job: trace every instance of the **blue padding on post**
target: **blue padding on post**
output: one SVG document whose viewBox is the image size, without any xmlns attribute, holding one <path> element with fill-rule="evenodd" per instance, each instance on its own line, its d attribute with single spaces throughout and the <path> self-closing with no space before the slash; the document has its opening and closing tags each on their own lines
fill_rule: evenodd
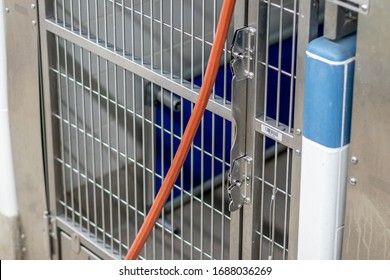
<svg viewBox="0 0 390 280">
<path fill-rule="evenodd" d="M 351 112 L 352 106 L 353 79 L 354 69 L 354 59 L 356 47 L 356 35 L 351 35 L 337 41 L 331 41 L 323 37 L 314 40 L 309 44 L 307 52 L 305 79 L 304 120 L 304 133 L 305 137 L 324 146 L 332 148 L 341 147 L 349 143 L 350 139 Z"/>
</svg>

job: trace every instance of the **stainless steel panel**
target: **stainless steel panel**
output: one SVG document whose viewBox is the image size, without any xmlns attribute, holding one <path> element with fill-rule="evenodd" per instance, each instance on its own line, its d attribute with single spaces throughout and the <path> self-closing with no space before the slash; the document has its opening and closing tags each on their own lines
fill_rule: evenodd
<svg viewBox="0 0 390 280">
<path fill-rule="evenodd" d="M 100 260 L 100 258 L 93 253 L 82 245 L 81 246 L 80 241 L 73 241 L 78 238 L 76 233 L 73 233 L 72 237 L 63 232 L 60 232 L 60 241 L 63 246 L 62 245 L 61 252 L 61 260 Z M 78 242 L 79 244 L 74 244 Z"/>
<path fill-rule="evenodd" d="M 357 47 L 353 104 L 351 144 L 350 150 L 351 162 L 349 166 L 349 178 L 350 184 L 347 191 L 347 204 L 344 236 L 343 259 L 390 259 L 390 209 L 389 205 L 390 197 L 390 175 L 389 170 L 390 154 L 389 150 L 390 128 L 389 124 L 390 112 L 390 96 L 389 92 L 390 84 L 388 77 L 390 58 L 390 54 L 387 47 L 390 43 L 388 28 L 390 21 L 388 14 L 390 7 L 390 1 L 371 0 L 368 15 L 359 15 L 357 39 Z"/>
<path fill-rule="evenodd" d="M 39 62 L 37 5 L 36 1 L 20 1 L 5 1 L 5 7 L 10 11 L 6 14 L 7 52 L 9 103 L 10 123 L 16 184 L 21 227 L 21 233 L 26 237 L 22 240 L 24 248 L 22 258 L 27 259 L 50 259 L 49 233 L 47 231 L 47 220 L 43 218 L 47 208 L 42 144 L 41 117 L 40 103 Z"/>
</svg>

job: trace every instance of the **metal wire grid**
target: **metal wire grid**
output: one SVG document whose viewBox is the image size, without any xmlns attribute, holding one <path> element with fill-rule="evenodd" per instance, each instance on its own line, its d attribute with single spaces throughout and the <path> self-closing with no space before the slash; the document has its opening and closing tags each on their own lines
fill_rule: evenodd
<svg viewBox="0 0 390 280">
<path fill-rule="evenodd" d="M 209 53 L 211 49 L 222 0 L 203 0 L 199 1 L 193 0 L 171 0 L 167 1 L 157 0 L 130 0 L 114 1 L 110 0 L 102 1 L 92 0 L 76 1 L 54 0 L 53 20 L 58 25 L 68 29 L 131 60 L 136 61 L 145 67 L 151 69 L 177 83 L 195 91 L 199 88 L 195 81 L 197 76 L 203 78 Z M 226 78 L 230 70 L 228 64 L 230 57 L 228 46 L 226 46 L 222 56 L 221 62 L 224 66 L 220 74 L 224 79 L 224 89 L 217 93 L 213 91 L 212 98 L 219 103 L 229 107 L 230 101 L 228 90 L 230 80 Z"/>
<path fill-rule="evenodd" d="M 74 226 L 88 232 L 91 239 L 106 246 L 108 250 L 119 257 L 124 255 L 142 222 L 156 191 L 153 186 L 164 177 L 165 163 L 161 160 L 159 172 L 156 172 L 156 157 L 163 158 L 167 152 L 172 159 L 176 144 L 180 139 L 187 120 L 183 108 L 178 114 L 170 110 L 169 117 L 166 116 L 164 102 L 155 103 L 155 100 L 173 100 L 179 98 L 183 107 L 188 106 L 192 111 L 193 103 L 153 85 L 148 81 L 76 44 L 53 34 L 51 46 L 55 51 L 55 62 L 50 70 L 56 78 L 57 92 L 54 98 L 58 102 L 53 109 L 53 116 L 58 127 L 60 148 L 55 161 L 62 179 L 62 193 L 59 199 L 59 207 L 63 210 L 64 218 Z M 126 2 L 92 1 L 54 1 L 52 22 L 131 59 L 139 61 L 146 67 L 151 67 L 162 75 L 168 75 L 172 81 L 188 86 L 196 92 L 195 75 L 203 76 L 204 62 L 208 55 L 210 43 L 206 39 L 206 21 L 202 20 L 201 37 L 195 34 L 196 28 L 194 11 L 192 14 L 191 33 L 185 32 L 182 13 L 180 24 L 181 29 L 164 21 L 165 7 L 152 1 L 130 1 Z M 228 257 L 229 224 L 230 220 L 226 207 L 225 188 L 225 171 L 229 166 L 229 155 L 224 152 L 229 150 L 230 144 L 226 140 L 231 133 L 229 121 L 208 111 L 208 119 L 211 123 L 211 136 L 207 128 L 209 123 L 202 122 L 197 142 L 191 147 L 189 175 L 184 170 L 174 188 L 180 192 L 178 196 L 174 191 L 141 256 L 148 259 L 180 258 L 211 259 Z M 160 38 L 160 55 L 158 60 L 147 54 L 145 40 L 147 32 L 144 21 L 150 21 L 150 33 L 154 35 L 153 25 L 160 24 L 160 34 L 166 35 L 162 30 L 167 28 L 171 35 L 168 45 L 173 46 L 173 34 L 179 31 L 181 43 L 185 36 L 190 37 L 191 54 L 190 75 L 184 73 L 184 44 L 180 45 L 180 72 L 176 71 L 165 63 L 167 56 L 171 66 L 177 58 L 171 46 L 166 53 L 164 41 Z M 223 87 L 215 97 L 229 105 L 227 89 L 227 51 L 225 50 L 222 69 Z M 193 159 L 200 153 L 201 184 L 196 185 L 193 171 L 198 169 Z M 201 68 L 195 54 L 196 43 L 201 43 Z M 205 167 L 211 168 L 211 178 L 207 181 L 204 176 Z M 178 1 L 170 1 L 170 23 L 173 23 L 173 3 Z M 160 18 L 153 18 L 155 7 L 160 7 Z M 217 1 L 213 3 L 214 10 L 213 29 L 216 21 Z M 189 189 L 185 189 L 184 182 L 187 176 L 191 177 Z M 161 135 L 159 151 L 154 142 L 157 135 Z M 138 42 L 134 35 L 138 27 L 142 31 Z M 205 138 L 212 140 L 211 150 L 205 146 Z M 223 128 L 219 136 L 214 133 L 217 125 Z M 203 0 L 201 17 L 205 20 L 205 4 Z M 220 137 L 222 146 L 215 145 L 215 139 Z M 155 41 L 150 39 L 150 49 L 155 49 Z M 181 11 L 189 1 L 181 1 Z M 191 1 L 192 12 L 196 5 Z M 126 23 L 130 24 L 131 28 L 125 29 Z"/>
<path fill-rule="evenodd" d="M 263 54 L 259 58 L 259 62 L 263 70 L 261 80 L 265 81 L 260 85 L 260 91 L 264 93 L 260 101 L 263 105 L 257 119 L 275 129 L 269 130 L 265 127 L 265 133 L 256 133 L 256 143 L 261 143 L 262 162 L 258 166 L 257 184 L 260 188 L 260 199 L 258 204 L 260 208 L 258 220 L 254 225 L 254 230 L 259 240 L 257 249 L 261 259 L 288 259 L 289 210 L 291 197 L 291 175 L 293 150 L 288 146 L 284 145 L 269 135 L 277 136 L 280 131 L 289 134 L 293 134 L 294 96 L 295 89 L 297 41 L 296 37 L 298 24 L 298 0 L 283 0 L 271 1 L 261 0 L 260 4 L 267 14 L 267 22 L 264 27 L 266 41 Z"/>
</svg>

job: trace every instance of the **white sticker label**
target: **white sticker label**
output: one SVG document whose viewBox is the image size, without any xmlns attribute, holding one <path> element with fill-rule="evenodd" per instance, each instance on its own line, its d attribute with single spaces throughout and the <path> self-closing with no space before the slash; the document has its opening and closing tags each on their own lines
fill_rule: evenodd
<svg viewBox="0 0 390 280">
<path fill-rule="evenodd" d="M 270 137 L 279 141 L 280 142 L 282 142 L 282 133 L 279 132 L 263 124 L 261 126 L 261 131 L 266 135 Z"/>
</svg>

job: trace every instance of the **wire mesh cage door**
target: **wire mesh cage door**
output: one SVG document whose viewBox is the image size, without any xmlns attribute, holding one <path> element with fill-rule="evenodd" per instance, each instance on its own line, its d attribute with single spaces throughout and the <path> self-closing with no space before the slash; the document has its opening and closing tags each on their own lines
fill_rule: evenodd
<svg viewBox="0 0 390 280">
<path fill-rule="evenodd" d="M 51 0 L 39 2 L 42 49 L 42 61 L 48 146 L 48 160 L 50 203 L 55 240 L 66 240 L 58 236 L 71 236 L 75 249 L 55 241 L 55 257 L 62 258 L 66 250 L 79 250 L 80 246 L 101 258 L 123 258 L 142 223 L 167 171 L 181 138 L 197 97 L 214 37 L 222 0 L 203 1 L 187 0 L 101 0 Z M 232 21 L 230 34 L 224 49 L 216 82 L 205 114 L 181 173 L 154 229 L 140 255 L 140 259 L 227 259 L 230 255 L 230 228 L 238 228 L 239 220 L 232 221 L 228 210 L 227 173 L 230 167 L 231 132 L 232 128 L 230 47 L 234 26 Z M 245 10 L 235 9 L 243 17 Z"/>
<path fill-rule="evenodd" d="M 271 0 L 247 1 L 248 16 L 246 33 L 240 35 L 247 44 L 244 48 L 238 48 L 239 58 L 243 57 L 248 60 L 243 67 L 245 76 L 235 75 L 233 82 L 233 117 L 242 127 L 237 127 L 238 133 L 246 135 L 245 140 L 236 141 L 233 146 L 232 155 L 233 174 L 231 180 L 231 187 L 237 201 L 233 208 L 239 208 L 242 216 L 242 231 L 241 258 L 246 259 L 281 259 L 296 258 L 297 234 L 297 211 L 299 203 L 300 160 L 303 93 L 303 61 L 307 43 L 317 36 L 319 28 L 319 17 L 325 1 Z M 246 86 L 246 101 L 242 101 L 243 97 L 240 90 Z M 236 98 L 236 89 L 241 96 Z M 250 50 L 243 53 L 241 49 Z M 240 190 L 238 196 L 236 189 Z M 247 111 L 242 115 L 243 110 Z"/>
</svg>

